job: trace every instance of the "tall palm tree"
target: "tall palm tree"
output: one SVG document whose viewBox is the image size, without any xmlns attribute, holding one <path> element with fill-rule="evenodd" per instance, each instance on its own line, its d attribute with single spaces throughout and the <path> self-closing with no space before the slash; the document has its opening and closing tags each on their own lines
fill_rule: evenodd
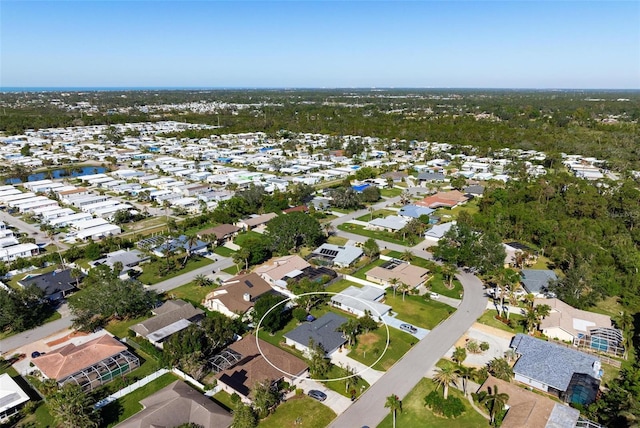
<svg viewBox="0 0 640 428">
<path fill-rule="evenodd" d="M 456 347 L 454 351 L 452 356 L 452 360 L 458 364 L 462 364 L 462 362 L 466 359 L 467 355 L 466 350 L 464 347 Z"/>
<path fill-rule="evenodd" d="M 407 284 L 401 281 L 400 281 L 397 286 L 398 290 L 402 293 L 403 302 L 405 299 L 406 292 L 410 290 L 411 289 L 410 285 Z"/>
<path fill-rule="evenodd" d="M 246 269 L 248 270 L 248 260 L 250 256 L 250 253 L 248 249 L 244 248 L 241 248 L 233 254 L 233 262 L 236 264 L 237 268 L 237 273 L 239 272 L 240 268 L 240 264 L 244 262 L 245 264 Z"/>
<path fill-rule="evenodd" d="M 408 262 L 412 261 L 414 257 L 414 254 L 410 251 L 412 250 L 407 249 L 400 255 L 401 260 Z"/>
<path fill-rule="evenodd" d="M 396 289 L 398 285 L 399 281 L 398 278 L 397 278 L 394 277 L 389 280 L 389 284 L 392 286 L 394 294 L 394 298 L 396 295 Z"/>
<path fill-rule="evenodd" d="M 454 383 L 458 375 L 457 370 L 454 366 L 450 365 L 441 368 L 437 368 L 435 374 L 433 378 L 438 385 L 443 387 L 443 396 L 445 400 L 448 398 L 448 394 L 449 384 Z"/>
<path fill-rule="evenodd" d="M 633 347 L 634 329 L 633 316 L 627 311 L 622 311 L 618 316 L 614 317 L 613 321 L 618 329 L 622 331 L 623 358 L 626 359 L 628 358 L 629 350 Z"/>
<path fill-rule="evenodd" d="M 327 238 L 335 231 L 335 227 L 330 223 L 332 222 L 327 222 L 323 224 L 323 228 Z"/>
<path fill-rule="evenodd" d="M 449 289 L 453 289 L 453 280 L 457 271 L 457 270 L 456 266 L 450 263 L 445 263 L 440 268 L 443 276 L 447 281 L 447 288 Z"/>
<path fill-rule="evenodd" d="M 202 287 L 207 286 L 211 284 L 211 280 L 203 274 L 199 274 L 194 277 L 194 282 L 196 286 Z"/>
<path fill-rule="evenodd" d="M 473 367 L 469 367 L 461 365 L 459 365 L 457 369 L 459 375 L 462 379 L 463 389 L 464 394 L 467 395 L 467 392 L 468 380 L 472 378 L 476 375 L 477 371 L 477 369 Z"/>
<path fill-rule="evenodd" d="M 79 268 L 75 267 L 76 268 L 72 268 L 70 272 L 70 276 L 75 279 L 76 283 L 76 288 L 79 288 L 79 281 L 83 274 L 83 273 Z"/>
<path fill-rule="evenodd" d="M 368 209 L 368 210 L 370 214 L 370 221 L 374 220 L 373 219 L 373 216 L 375 209 L 373 206 L 369 206 Z"/>
<path fill-rule="evenodd" d="M 488 364 L 488 372 L 492 375 L 497 378 L 505 381 L 510 382 L 514 375 L 513 370 L 510 365 L 508 361 L 504 358 L 493 358 Z"/>
<path fill-rule="evenodd" d="M 192 248 L 196 246 L 198 242 L 198 238 L 195 234 L 191 234 L 187 236 L 185 244 L 185 248 L 186 254 L 182 264 L 183 266 L 186 265 L 187 261 L 190 257 L 192 253 Z"/>
<path fill-rule="evenodd" d="M 504 393 L 500 393 L 497 386 L 494 386 L 492 390 L 490 387 L 488 392 L 482 391 L 478 398 L 480 403 L 484 405 L 489 412 L 490 420 L 490 424 L 494 425 L 496 420 L 496 416 L 503 410 L 509 399 L 508 394 Z"/>
<path fill-rule="evenodd" d="M 402 402 L 397 395 L 393 394 L 386 398 L 385 408 L 389 408 L 391 413 L 393 417 L 393 428 L 397 427 L 396 426 L 396 412 L 398 411 L 402 412 Z"/>
</svg>

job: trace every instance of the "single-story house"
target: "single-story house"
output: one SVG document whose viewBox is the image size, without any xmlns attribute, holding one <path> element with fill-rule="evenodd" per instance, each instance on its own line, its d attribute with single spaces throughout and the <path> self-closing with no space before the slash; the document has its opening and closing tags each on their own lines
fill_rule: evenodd
<svg viewBox="0 0 640 428">
<path fill-rule="evenodd" d="M 364 273 L 367 280 L 381 285 L 385 287 L 392 286 L 393 279 L 396 279 L 398 284 L 402 283 L 406 284 L 412 288 L 416 288 L 426 282 L 429 278 L 429 270 L 395 259 L 393 259 L 380 266 L 375 267 Z"/>
<path fill-rule="evenodd" d="M 212 358 L 209 362 L 214 371 L 218 384 L 222 389 L 231 394 L 236 393 L 246 402 L 250 402 L 252 397 L 250 397 L 251 388 L 258 382 L 269 380 L 273 382 L 283 380 L 293 385 L 297 383 L 299 379 L 303 378 L 308 369 L 307 363 L 295 356 L 261 339 L 256 340 L 254 335 L 250 334 L 233 343 L 224 351 Z"/>
<path fill-rule="evenodd" d="M 439 172 L 422 172 L 418 174 L 417 179 L 420 183 L 432 183 L 450 181 L 443 173 Z"/>
<path fill-rule="evenodd" d="M 368 222 L 366 229 L 373 230 L 384 230 L 390 232 L 395 232 L 400 230 L 405 227 L 408 222 L 408 220 L 402 216 L 390 215 L 384 218 L 377 218 L 372 220 Z"/>
<path fill-rule="evenodd" d="M 521 269 L 521 282 L 524 288 L 527 292 L 539 297 L 543 297 L 546 292 L 549 285 L 558 280 L 558 278 L 554 271 L 541 269 Z"/>
<path fill-rule="evenodd" d="M 126 250 L 122 249 L 113 252 L 107 253 L 105 257 L 89 263 L 93 267 L 101 265 L 108 265 L 112 270 L 117 262 L 122 263 L 123 268 L 119 275 L 124 274 L 135 267 L 144 262 L 150 260 L 150 256 L 138 250 Z"/>
<path fill-rule="evenodd" d="M 63 270 L 56 270 L 46 273 L 40 274 L 36 276 L 28 276 L 17 282 L 24 288 L 33 285 L 44 291 L 45 297 L 49 300 L 53 301 L 65 298 L 74 291 L 77 290 L 77 284 L 82 281 L 86 275 L 80 272 L 79 278 L 72 277 L 71 273 L 73 269 L 67 269 Z"/>
<path fill-rule="evenodd" d="M 392 307 L 380 302 L 384 299 L 385 291 L 375 287 L 366 285 L 361 288 L 351 286 L 339 293 L 331 297 L 331 304 L 340 309 L 358 316 L 359 317 L 364 316 L 366 311 L 370 312 L 372 318 L 379 319 L 390 311 Z"/>
<path fill-rule="evenodd" d="M 309 344 L 311 340 L 316 344 L 320 344 L 325 351 L 327 356 L 331 355 L 347 342 L 346 338 L 337 329 L 348 320 L 347 319 L 332 312 L 329 312 L 322 317 L 310 322 L 306 322 L 284 335 L 286 344 L 295 348 L 307 354 L 310 354 Z"/>
<path fill-rule="evenodd" d="M 464 194 L 469 197 L 479 197 L 483 196 L 485 188 L 484 186 L 476 184 L 471 185 L 467 186 L 463 189 Z"/>
<path fill-rule="evenodd" d="M 215 237 L 216 245 L 222 245 L 227 242 L 232 241 L 241 229 L 239 227 L 229 224 L 224 224 L 208 229 L 202 230 L 197 233 L 198 238 L 203 240 L 207 240 L 206 237 L 208 236 Z"/>
<path fill-rule="evenodd" d="M 69 383 L 74 383 L 82 387 L 86 391 L 91 391 L 98 387 L 111 381 L 116 377 L 129 373 L 141 365 L 138 357 L 131 353 L 126 346 L 110 335 L 106 334 L 80 345 L 70 344 L 34 358 L 32 362 L 45 378 L 56 380 L 60 386 Z"/>
<path fill-rule="evenodd" d="M 444 235 L 457 223 L 454 221 L 450 222 L 435 225 L 433 226 L 424 233 L 425 240 L 427 240 L 436 243 L 445 236 Z"/>
<path fill-rule="evenodd" d="M 446 192 L 439 192 L 433 195 L 425 197 L 425 198 L 414 203 L 417 205 L 435 209 L 440 207 L 449 208 L 453 208 L 459 205 L 463 204 L 468 201 L 469 198 L 461 192 L 457 190 Z"/>
<path fill-rule="evenodd" d="M 264 231 L 268 222 L 277 216 L 277 214 L 272 212 L 260 215 L 256 215 L 246 219 L 238 221 L 235 225 L 245 230 L 249 230 L 256 229 L 256 231 Z"/>
<path fill-rule="evenodd" d="M 516 384 L 508 382 L 489 376 L 477 392 L 483 391 L 492 394 L 497 389 L 499 393 L 506 393 L 509 397 L 506 405 L 508 409 L 501 424 L 501 428 L 574 428 L 580 416 L 579 410 L 557 402 L 549 398 L 523 388 Z"/>
<path fill-rule="evenodd" d="M 529 386 L 556 396 L 566 402 L 587 405 L 594 401 L 599 388 L 602 373 L 600 360 L 597 356 L 584 353 L 561 345 L 519 333 L 512 339 L 511 347 L 517 354 L 518 358 L 513 368 L 515 380 Z"/>
<path fill-rule="evenodd" d="M 186 328 L 193 323 L 198 323 L 204 316 L 204 311 L 195 307 L 190 303 L 179 299 L 166 301 L 162 306 L 153 310 L 154 317 L 132 326 L 131 329 L 139 336 L 143 337 L 157 347 L 163 349 L 163 342 L 172 335 Z"/>
<path fill-rule="evenodd" d="M 12 416 L 18 413 L 25 403 L 30 399 L 28 395 L 15 381 L 9 374 L 5 373 L 0 374 L 0 423 L 4 423 Z"/>
<path fill-rule="evenodd" d="M 267 293 L 274 292 L 273 288 L 263 279 L 256 272 L 252 273 L 233 277 L 226 281 L 218 288 L 206 295 L 203 304 L 208 310 L 217 311 L 227 316 L 234 318 L 244 315 L 252 309 L 257 299 Z"/>
<path fill-rule="evenodd" d="M 177 381 L 140 401 L 143 409 L 115 427 L 120 428 L 144 428 L 175 427 L 190 423 L 203 428 L 226 428 L 232 425 L 233 418 L 230 413 L 208 397 L 194 389 L 182 381 Z"/>
<path fill-rule="evenodd" d="M 207 243 L 197 239 L 195 243 L 189 243 L 189 238 L 184 235 L 180 235 L 179 237 L 168 240 L 152 250 L 153 254 L 159 257 L 165 257 L 167 250 L 172 251 L 182 250 L 185 251 L 189 250 L 191 254 L 200 254 L 208 252 Z"/>
<path fill-rule="evenodd" d="M 318 247 L 311 253 L 311 257 L 324 260 L 335 266 L 342 267 L 346 267 L 350 266 L 360 258 L 363 254 L 363 250 L 358 247 L 346 245 L 342 246 L 326 243 L 325 243 Z"/>
<path fill-rule="evenodd" d="M 287 280 L 294 278 L 302 273 L 302 271 L 310 267 L 310 264 L 298 255 L 290 255 L 273 259 L 255 268 L 253 271 L 266 281 L 272 286 L 277 286 L 281 288 L 286 288 L 286 284 Z"/>
<path fill-rule="evenodd" d="M 411 204 L 408 204 L 401 208 L 398 213 L 399 215 L 408 219 L 413 219 L 413 218 L 417 219 L 424 215 L 428 216 L 432 214 L 435 210 L 430 208 Z"/>
<path fill-rule="evenodd" d="M 556 298 L 552 299 L 534 299 L 534 306 L 547 305 L 551 307 L 550 314 L 541 320 L 540 328 L 545 336 L 567 342 L 576 343 L 581 340 L 588 339 L 590 346 L 598 350 L 608 351 L 610 347 L 621 347 L 622 334 L 619 330 L 615 329 L 609 316 L 577 309 Z"/>
</svg>

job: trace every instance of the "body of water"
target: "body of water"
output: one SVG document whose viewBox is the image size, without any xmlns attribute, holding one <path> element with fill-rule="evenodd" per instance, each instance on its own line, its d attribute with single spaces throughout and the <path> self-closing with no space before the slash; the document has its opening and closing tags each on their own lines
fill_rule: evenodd
<svg viewBox="0 0 640 428">
<path fill-rule="evenodd" d="M 68 177 L 77 177 L 87 175 L 102 173 L 106 171 L 106 167 L 96 166 L 85 166 L 83 167 L 77 167 L 63 168 L 29 175 L 27 181 L 29 182 L 47 179 L 56 179 Z M 22 182 L 19 178 L 16 177 L 5 180 L 5 184 L 18 184 Z"/>
</svg>

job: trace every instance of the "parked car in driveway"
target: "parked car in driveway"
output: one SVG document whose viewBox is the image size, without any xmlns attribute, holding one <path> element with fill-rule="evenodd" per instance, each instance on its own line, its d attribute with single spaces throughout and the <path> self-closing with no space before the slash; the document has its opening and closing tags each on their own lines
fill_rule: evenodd
<svg viewBox="0 0 640 428">
<path fill-rule="evenodd" d="M 308 395 L 312 398 L 313 398 L 319 401 L 324 401 L 327 397 L 328 396 L 324 393 L 318 390 L 310 390 L 309 392 L 308 390 Z"/>
<path fill-rule="evenodd" d="M 436 300 L 434 299 L 439 299 L 440 295 L 438 293 L 432 292 L 430 294 L 430 298 Z"/>
<path fill-rule="evenodd" d="M 417 328 L 409 324 L 405 323 L 404 323 L 399 326 L 400 329 L 409 333 L 414 334 L 418 332 Z"/>
</svg>

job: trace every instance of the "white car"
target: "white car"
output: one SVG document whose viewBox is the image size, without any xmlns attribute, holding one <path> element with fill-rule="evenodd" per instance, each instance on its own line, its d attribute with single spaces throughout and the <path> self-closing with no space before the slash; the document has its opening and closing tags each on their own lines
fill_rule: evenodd
<svg viewBox="0 0 640 428">
<path fill-rule="evenodd" d="M 430 294 L 430 298 L 435 300 L 439 299 L 440 295 L 438 293 L 432 292 Z"/>
</svg>

